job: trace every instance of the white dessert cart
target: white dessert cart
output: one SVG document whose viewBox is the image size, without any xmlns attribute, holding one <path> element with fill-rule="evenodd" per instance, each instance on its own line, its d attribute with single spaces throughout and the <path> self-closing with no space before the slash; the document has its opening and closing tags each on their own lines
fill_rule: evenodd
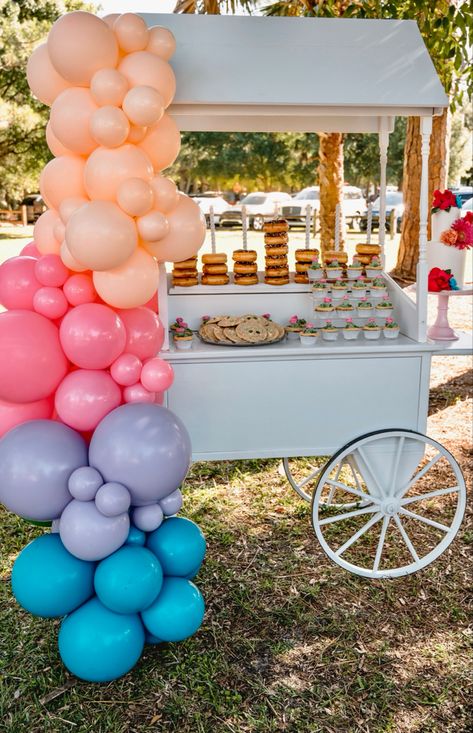
<svg viewBox="0 0 473 733">
<path fill-rule="evenodd" d="M 431 563 L 448 547 L 457 533 L 465 508 L 465 484 L 458 464 L 445 448 L 426 435 L 431 355 L 443 352 L 444 346 L 428 341 L 426 334 L 427 300 L 427 167 L 432 119 L 448 102 L 414 21 L 151 15 L 144 14 L 147 23 L 168 26 L 176 36 L 177 50 L 172 62 L 177 78 L 177 94 L 170 111 L 182 130 L 364 132 L 379 134 L 381 195 L 379 241 L 384 248 L 386 167 L 389 136 L 396 115 L 420 116 L 422 162 L 419 261 L 417 271 L 417 298 L 415 304 L 390 277 L 385 276 L 402 334 L 396 339 L 323 342 L 308 348 L 291 341 L 249 348 L 228 348 L 202 343 L 196 338 L 190 351 L 176 351 L 166 339 L 164 356 L 174 367 L 175 379 L 166 404 L 182 418 L 191 435 L 194 460 L 282 458 L 288 480 L 301 497 L 311 501 L 313 528 L 325 552 L 334 562 L 356 574 L 372 578 L 395 577 L 411 573 Z M 173 288 L 162 266 L 158 298 L 161 318 L 168 325 L 181 315 L 196 331 L 204 314 L 270 313 L 274 320 L 284 324 L 294 312 L 309 318 L 313 310 L 307 286 L 294 284 L 275 288 L 269 285 Z M 449 353 L 467 353 L 462 348 L 449 346 Z"/>
</svg>

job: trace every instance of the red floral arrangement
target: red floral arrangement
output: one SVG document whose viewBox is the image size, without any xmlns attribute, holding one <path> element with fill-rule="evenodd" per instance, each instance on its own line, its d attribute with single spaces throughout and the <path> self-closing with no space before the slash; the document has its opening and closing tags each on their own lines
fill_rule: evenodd
<svg viewBox="0 0 473 733">
<path fill-rule="evenodd" d="M 467 249 L 473 246 L 473 214 L 468 211 L 466 216 L 458 219 L 452 223 L 451 228 L 441 233 L 440 237 L 440 241 L 447 246 L 453 246 L 460 250 Z"/>
<path fill-rule="evenodd" d="M 457 199 L 453 192 L 447 189 L 446 191 L 435 190 L 433 194 L 432 208 L 432 212 L 434 213 L 440 210 L 449 212 L 451 207 L 458 207 Z"/>
<path fill-rule="evenodd" d="M 450 269 L 442 270 L 441 268 L 435 267 L 428 273 L 428 292 L 439 292 L 445 290 L 457 290 L 458 288 L 454 277 Z"/>
</svg>

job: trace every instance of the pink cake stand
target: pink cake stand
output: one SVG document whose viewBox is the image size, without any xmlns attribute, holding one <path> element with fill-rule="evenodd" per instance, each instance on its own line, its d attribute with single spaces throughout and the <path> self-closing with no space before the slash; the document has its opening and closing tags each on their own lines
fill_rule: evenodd
<svg viewBox="0 0 473 733">
<path fill-rule="evenodd" d="M 438 307 L 436 321 L 428 329 L 427 334 L 432 340 L 443 341 L 453 341 L 459 338 L 455 332 L 450 326 L 448 322 L 448 312 L 449 298 L 454 296 L 473 295 L 473 288 L 467 288 L 458 290 L 434 292 L 429 291 L 429 293 L 438 296 Z"/>
</svg>

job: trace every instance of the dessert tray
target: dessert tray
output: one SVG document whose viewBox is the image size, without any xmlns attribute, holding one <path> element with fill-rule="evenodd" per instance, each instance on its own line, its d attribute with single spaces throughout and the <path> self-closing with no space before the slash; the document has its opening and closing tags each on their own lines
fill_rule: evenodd
<svg viewBox="0 0 473 733">
<path fill-rule="evenodd" d="M 221 346 L 238 346 L 242 347 L 269 345 L 281 341 L 285 336 L 285 330 L 283 326 L 265 317 L 249 314 L 241 316 L 218 316 L 207 319 L 200 327 L 198 333 L 202 341 Z"/>
</svg>

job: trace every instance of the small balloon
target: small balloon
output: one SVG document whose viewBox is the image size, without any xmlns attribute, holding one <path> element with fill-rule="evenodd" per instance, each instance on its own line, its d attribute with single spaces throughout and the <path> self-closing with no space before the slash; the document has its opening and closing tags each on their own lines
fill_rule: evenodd
<svg viewBox="0 0 473 733">
<path fill-rule="evenodd" d="M 80 208 L 85 204 L 89 202 L 88 198 L 78 196 L 80 197 L 70 197 L 62 200 L 59 206 L 58 212 L 62 222 L 66 225 L 70 217 L 76 210 Z"/>
<path fill-rule="evenodd" d="M 139 126 L 148 126 L 154 124 L 160 120 L 164 113 L 164 101 L 162 96 L 157 90 L 150 86 L 136 86 L 128 91 L 123 101 L 123 110 L 130 122 Z"/>
<path fill-rule="evenodd" d="M 120 47 L 126 54 L 142 50 L 146 47 L 148 41 L 148 29 L 144 20 L 134 13 L 124 13 L 117 18 L 113 25 L 113 30 L 117 38 Z"/>
<path fill-rule="evenodd" d="M 71 306 L 77 306 L 93 302 L 96 298 L 96 294 L 92 279 L 89 275 L 81 274 L 76 274 L 69 277 L 64 284 L 63 289 L 64 295 Z"/>
<path fill-rule="evenodd" d="M 50 209 L 41 214 L 34 226 L 34 235 L 35 243 L 41 255 L 52 254 L 58 254 L 60 247 L 60 243 L 54 235 L 55 226 L 59 220 L 59 217 L 57 211 Z"/>
<path fill-rule="evenodd" d="M 137 219 L 137 227 L 139 236 L 144 240 L 148 242 L 157 241 L 163 239 L 169 232 L 169 224 L 167 218 L 161 213 L 157 211 L 152 211 Z"/>
<path fill-rule="evenodd" d="M 124 353 L 117 358 L 110 368 L 110 372 L 112 377 L 116 383 L 122 386 L 130 386 L 138 383 L 142 367 L 142 362 L 138 357 L 130 353 Z"/>
<path fill-rule="evenodd" d="M 146 534 L 142 531 L 135 527 L 136 526 L 131 525 L 130 528 L 126 543 L 127 545 L 144 546 L 146 542 Z"/>
<path fill-rule="evenodd" d="M 73 499 L 67 506 L 62 513 L 60 521 L 60 536 L 64 545 L 74 556 L 84 560 L 97 561 L 106 557 L 121 547 L 127 539 L 130 524 L 128 513 L 113 517 L 106 517 L 98 511 L 94 501 L 80 501 Z"/>
<path fill-rule="evenodd" d="M 161 526 L 147 538 L 147 547 L 154 553 L 161 563 L 165 575 L 185 577 L 202 564 L 206 550 L 206 542 L 202 532 L 197 524 L 184 517 L 172 517 L 165 520 Z"/>
<path fill-rule="evenodd" d="M 61 323 L 60 332 L 61 345 L 66 355 L 75 365 L 84 369 L 98 370 L 108 368 L 124 350 L 126 339 L 126 333 L 124 325 L 120 318 L 113 310 L 106 306 L 98 303 L 89 303 L 75 307 L 69 312 Z"/>
<path fill-rule="evenodd" d="M 203 244 L 206 234 L 206 228 L 205 219 L 198 205 L 191 199 L 184 194 L 179 194 L 179 202 L 177 206 L 167 217 L 169 224 L 169 233 L 157 242 L 142 242 L 145 249 L 162 262 L 167 261 L 175 262 L 184 260 L 195 255 Z"/>
<path fill-rule="evenodd" d="M 146 135 L 148 127 L 134 125 L 130 125 L 130 131 L 127 140 L 128 143 L 136 144 L 142 141 Z"/>
<path fill-rule="evenodd" d="M 88 155 L 98 146 L 89 129 L 93 113 L 98 109 L 88 89 L 77 87 L 72 87 L 61 92 L 52 104 L 50 118 L 51 129 L 57 139 L 70 151 L 79 155 Z"/>
<path fill-rule="evenodd" d="M 149 184 L 145 181 L 139 178 L 131 178 L 122 182 L 117 190 L 117 202 L 121 209 L 131 216 L 142 216 L 151 209 L 154 199 L 153 192 Z"/>
<path fill-rule="evenodd" d="M 41 254 L 37 248 L 34 241 L 32 241 L 23 247 L 20 252 L 18 256 L 23 256 L 32 257 L 38 260 L 41 256 Z"/>
<path fill-rule="evenodd" d="M 90 122 L 90 128 L 91 134 L 95 141 L 100 145 L 114 148 L 122 145 L 128 138 L 130 127 L 127 117 L 120 108 L 112 106 L 104 106 L 99 108 L 91 115 Z"/>
<path fill-rule="evenodd" d="M 176 42 L 172 33 L 166 28 L 159 26 L 154 26 L 149 29 L 149 38 L 146 50 L 158 56 L 165 61 L 169 60 L 175 52 Z"/>
<path fill-rule="evenodd" d="M 150 183 L 154 193 L 155 199 L 155 208 L 166 215 L 176 208 L 179 202 L 179 193 L 176 184 L 168 178 L 159 175 L 153 178 Z"/>
<path fill-rule="evenodd" d="M 35 263 L 35 274 L 37 279 L 43 286 L 56 287 L 62 287 L 66 281 L 69 275 L 67 268 L 63 264 L 59 256 L 54 254 L 50 254 L 42 257 Z"/>
<path fill-rule="evenodd" d="M 147 51 L 139 51 L 129 54 L 122 59 L 117 69 L 127 78 L 130 86 L 150 86 L 157 90 L 162 96 L 165 107 L 168 107 L 174 96 L 176 88 L 176 81 L 172 68 L 168 63 L 157 56 Z"/>
<path fill-rule="evenodd" d="M 71 495 L 76 499 L 83 501 L 90 501 L 94 499 L 97 492 L 103 483 L 103 478 L 97 470 L 89 466 L 83 466 L 75 470 L 71 475 L 68 482 L 68 489 Z"/>
<path fill-rule="evenodd" d="M 124 351 L 135 355 L 141 360 L 156 356 L 163 344 L 164 338 L 164 330 L 163 326 L 155 312 L 144 306 L 142 307 L 119 311 L 118 314 L 125 326 L 127 336 Z"/>
<path fill-rule="evenodd" d="M 165 577 L 161 591 L 158 597 L 150 607 L 142 612 L 142 619 L 146 628 L 150 633 L 164 641 L 182 641 L 195 633 L 201 625 L 204 617 L 205 605 L 202 595 L 196 586 L 190 581 L 183 578 L 171 577 Z"/>
<path fill-rule="evenodd" d="M 54 225 L 53 229 L 53 233 L 54 237 L 57 241 L 62 243 L 64 241 L 65 237 L 65 226 L 61 220 L 58 220 Z"/>
<path fill-rule="evenodd" d="M 140 378 L 141 382 L 145 388 L 152 392 L 159 392 L 168 390 L 172 385 L 174 378 L 174 372 L 172 366 L 164 360 L 159 358 L 153 358 L 146 362 L 143 367 Z"/>
<path fill-rule="evenodd" d="M 35 294 L 33 301 L 33 307 L 36 312 L 52 320 L 58 319 L 65 315 L 68 309 L 68 303 L 63 293 L 62 289 L 55 287 L 41 287 Z"/>
<path fill-rule="evenodd" d="M 178 488 L 177 490 L 162 499 L 161 499 L 159 503 L 163 512 L 166 517 L 169 517 L 178 513 L 182 507 L 183 499 L 181 491 Z"/>
<path fill-rule="evenodd" d="M 141 383 L 137 383 L 129 386 L 126 386 L 123 391 L 123 399 L 125 403 L 146 403 L 154 404 L 155 400 L 155 394 L 146 389 Z"/>
<path fill-rule="evenodd" d="M 151 162 L 155 171 L 161 171 L 172 165 L 178 156 L 181 144 L 180 132 L 176 124 L 173 119 L 169 114 L 165 113 L 161 119 L 156 123 L 148 128 L 146 135 L 138 146 L 144 151 Z"/>
<path fill-rule="evenodd" d="M 58 209 L 61 203 L 66 199 L 73 197 L 77 197 L 86 198 L 87 195 L 84 184 L 84 178 L 85 162 L 83 158 L 77 155 L 62 155 L 48 162 L 41 172 L 40 179 L 40 191 L 49 208 Z M 36 240 L 36 230 L 35 232 L 35 242 Z"/>
<path fill-rule="evenodd" d="M 116 107 L 120 107 L 129 87 L 126 78 L 115 69 L 105 68 L 97 71 L 92 78 L 90 87 L 90 91 L 93 98 L 97 105 L 101 107 L 110 105 Z"/>
<path fill-rule="evenodd" d="M 160 526 L 164 518 L 163 512 L 159 504 L 154 504 L 152 505 L 141 506 L 134 508 L 132 517 L 134 525 L 145 532 L 152 532 Z"/>
<path fill-rule="evenodd" d="M 0 265 L 0 305 L 7 309 L 32 309 L 35 293 L 40 289 L 41 285 L 36 276 L 35 267 L 37 260 L 31 257 L 23 256 L 19 256 L 8 259 Z"/>
<path fill-rule="evenodd" d="M 104 606 L 117 613 L 125 614 L 130 613 L 137 613 L 149 607 L 158 596 L 163 583 L 163 574 L 159 563 L 154 554 L 144 547 L 134 546 L 124 546 L 112 555 L 100 562 L 96 571 L 94 584 L 97 595 Z"/>
<path fill-rule="evenodd" d="M 97 508 L 104 516 L 109 517 L 117 516 L 125 512 L 129 509 L 131 501 L 131 497 L 129 492 L 126 487 L 119 483 L 112 482 L 104 484 L 98 491 L 95 497 L 95 503 Z"/>
<path fill-rule="evenodd" d="M 55 396 L 55 408 L 60 419 L 67 425 L 79 431 L 87 431 L 94 430 L 101 420 L 121 403 L 121 391 L 110 375 L 102 370 L 77 369 L 69 373 L 57 388 Z"/>
<path fill-rule="evenodd" d="M 73 257 L 69 250 L 65 241 L 60 246 L 59 254 L 64 265 L 70 270 L 77 273 L 83 272 L 87 270 L 87 266 L 80 263 Z"/>
</svg>

